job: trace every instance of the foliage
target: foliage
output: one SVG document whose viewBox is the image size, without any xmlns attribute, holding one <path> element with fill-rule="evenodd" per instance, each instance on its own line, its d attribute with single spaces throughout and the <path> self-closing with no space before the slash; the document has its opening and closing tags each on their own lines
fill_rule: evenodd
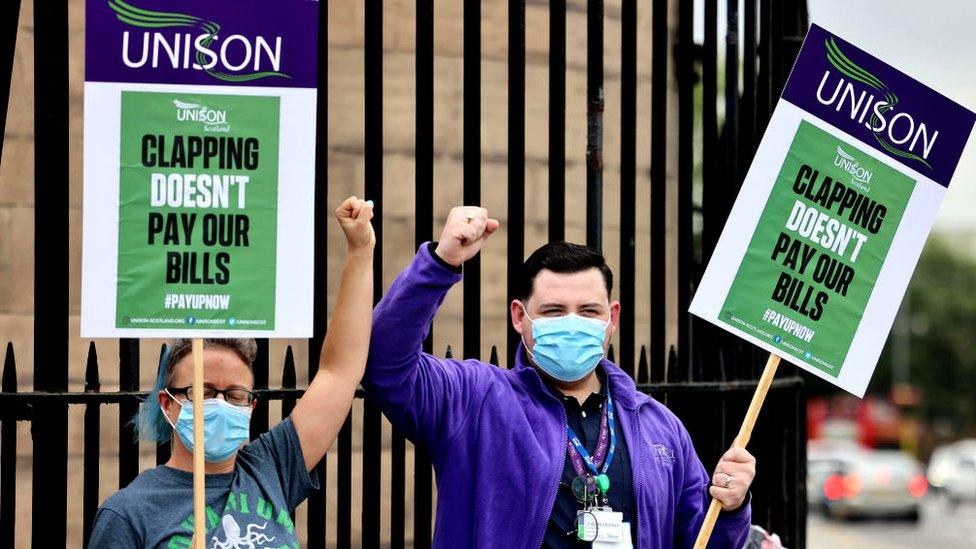
<svg viewBox="0 0 976 549">
<path fill-rule="evenodd" d="M 909 320 L 909 382 L 921 390 L 921 401 L 915 411 L 921 419 L 949 424 L 959 433 L 976 424 L 976 312 L 976 260 L 959 253 L 937 237 L 932 237 L 926 245 L 901 306 L 903 312 L 907 311 Z M 870 394 L 887 397 L 893 384 L 892 367 L 893 362 L 892 339 L 897 336 L 893 330 L 883 353 L 869 389 Z M 827 384 L 818 380 L 810 383 L 810 394 L 822 394 L 836 392 Z M 894 295 L 883 298 L 897 299 Z"/>
</svg>

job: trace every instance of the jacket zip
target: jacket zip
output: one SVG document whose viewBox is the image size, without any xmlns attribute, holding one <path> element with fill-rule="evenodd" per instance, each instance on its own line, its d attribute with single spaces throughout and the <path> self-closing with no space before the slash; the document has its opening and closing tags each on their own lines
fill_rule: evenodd
<svg viewBox="0 0 976 549">
<path fill-rule="evenodd" d="M 639 403 L 634 416 L 634 430 L 637 440 L 637 445 L 638 463 L 636 468 L 638 476 L 636 484 L 636 496 L 635 515 L 634 519 L 636 524 L 637 539 L 633 541 L 633 548 L 638 549 L 640 545 L 641 526 L 640 519 L 640 511 L 642 499 L 643 473 L 644 475 L 643 466 L 644 462 L 643 457 L 643 448 L 639 418 L 640 416 L 640 410 L 644 403 Z M 627 444 L 632 444 L 629 440 Z"/>
<path fill-rule="evenodd" d="M 553 509 L 558 493 L 559 485 L 561 480 L 562 472 L 565 461 L 565 457 L 563 457 L 561 464 L 557 471 L 555 479 L 554 487 L 552 491 L 552 495 L 550 499 L 552 504 L 544 522 L 542 524 L 541 532 L 539 538 L 539 542 L 535 545 L 541 548 L 545 538 L 545 533 L 552 515 Z M 568 418 L 564 407 L 561 402 L 557 401 L 560 407 L 562 417 L 564 426 L 568 424 Z M 549 396 L 555 400 L 555 397 Z"/>
</svg>

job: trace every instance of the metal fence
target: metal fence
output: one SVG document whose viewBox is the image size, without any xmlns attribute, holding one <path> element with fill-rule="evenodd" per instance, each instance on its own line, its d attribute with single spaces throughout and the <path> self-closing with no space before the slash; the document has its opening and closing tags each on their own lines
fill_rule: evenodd
<svg viewBox="0 0 976 549">
<path fill-rule="evenodd" d="M 743 0 L 741 33 L 739 0 L 727 0 L 722 34 L 716 0 L 704 1 L 704 40 L 694 43 L 694 2 L 678 0 L 625 1 L 621 2 L 620 207 L 619 293 L 623 308 L 618 346 L 610 351 L 622 367 L 634 375 L 640 389 L 665 402 L 688 426 L 703 462 L 714 464 L 736 432 L 765 358 L 753 347 L 679 312 L 676 345 L 667 346 L 665 303 L 671 291 L 681 312 L 687 308 L 807 27 L 804 1 Z M 119 406 L 119 488 L 127 485 L 139 472 L 139 455 L 129 422 L 145 392 L 139 386 L 140 351 L 139 340 L 120 340 L 120 391 L 101 392 L 95 343 L 89 346 L 84 392 L 68 392 L 68 10 L 65 2 L 34 0 L 34 101 L 36 146 L 35 188 L 35 240 L 34 391 L 18 393 L 14 347 L 6 346 L 0 398 L 0 547 L 23 546 L 26 540 L 15 540 L 16 421 L 30 421 L 33 440 L 33 514 L 49 518 L 32 529 L 31 542 L 34 547 L 56 547 L 65 541 L 68 496 L 82 500 L 85 541 L 98 503 L 101 407 Z M 566 210 L 565 150 L 567 109 L 586 109 L 586 243 L 602 248 L 603 212 L 602 148 L 604 2 L 591 0 L 581 6 L 557 0 L 549 3 L 549 239 L 564 238 Z M 412 472 L 407 466 L 408 442 L 393 432 L 388 476 L 381 474 L 382 418 L 376 406 L 365 396 L 362 421 L 360 540 L 353 536 L 353 431 L 350 417 L 339 435 L 336 470 L 337 505 L 328 509 L 324 489 L 311 496 L 308 506 L 308 547 L 325 547 L 325 516 L 335 516 L 337 547 L 381 545 L 381 491 L 389 489 L 389 546 L 429 546 L 432 530 L 432 468 L 422 448 L 417 448 Z M 754 521 L 781 534 L 787 546 L 805 546 L 805 400 L 801 379 L 792 372 L 776 380 L 750 446 L 759 461 L 759 473 L 752 490 Z M 525 0 L 508 1 L 508 297 L 515 296 L 515 272 L 525 253 Z M 434 1 L 416 0 L 415 242 L 432 240 L 434 201 Z M 375 295 L 382 292 L 383 202 L 383 2 L 365 0 L 365 194 L 378 203 Z M 296 365 L 289 347 L 280 387 L 270 389 L 268 341 L 260 340 L 255 375 L 259 404 L 251 422 L 255 436 L 269 428 L 268 401 L 280 400 L 286 415 L 303 392 L 296 388 L 296 368 L 305 367 L 313 376 L 326 326 L 326 224 L 318 222 L 315 237 L 316 280 L 314 337 L 309 341 L 308 364 Z M 465 204 L 480 204 L 481 2 L 469 0 L 463 6 L 463 192 Z M 650 203 L 637 204 L 636 147 L 637 111 L 637 9 L 652 12 Z M 587 105 L 566 104 L 566 9 L 587 11 Z M 481 266 L 477 257 L 465 266 L 463 345 L 465 357 L 475 357 L 481 347 Z M 82 494 L 67 494 L 68 406 L 84 406 L 84 486 Z M 6 112 L 20 0 L 7 0 L 0 9 L 0 106 Z M 327 93 L 319 93 L 315 209 L 319 220 L 327 215 Z M 637 215 L 650 217 L 650 305 L 635 300 Z M 676 218 L 677 284 L 666 284 L 667 216 Z M 325 90 L 328 76 L 327 2 L 320 5 L 320 89 Z M 518 337 L 510 328 L 503 361 L 493 346 L 490 362 L 512 364 Z M 649 307 L 650 333 L 635 333 L 634 310 Z M 744 53 L 724 56 L 724 67 L 719 66 L 721 33 L 726 51 Z M 677 151 L 677 171 L 666 164 L 674 147 Z M 669 73 L 677 83 L 676 101 L 668 89 Z M 169 447 L 158 447 L 157 463 L 167 459 Z M 407 500 L 407 476 L 413 477 L 414 496 Z M 666 128 L 675 118 L 676 142 Z M 724 98 L 718 95 L 720 75 L 724 75 Z M 700 204 L 693 195 L 696 184 L 702 187 Z M 327 472 L 324 461 L 317 468 L 323 480 Z M 677 194 L 669 210 L 668 193 Z"/>
</svg>

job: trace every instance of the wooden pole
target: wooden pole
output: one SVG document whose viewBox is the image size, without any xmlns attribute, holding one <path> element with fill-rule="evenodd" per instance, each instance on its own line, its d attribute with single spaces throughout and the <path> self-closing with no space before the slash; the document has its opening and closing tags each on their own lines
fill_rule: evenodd
<svg viewBox="0 0 976 549">
<path fill-rule="evenodd" d="M 734 448 L 745 448 L 749 441 L 756 421 L 779 364 L 780 357 L 774 354 L 770 354 L 739 432 L 732 446 Z M 694 549 L 705 549 L 722 507 L 719 500 L 712 498 L 710 505 L 694 545 Z"/>
<path fill-rule="evenodd" d="M 193 391 L 194 397 L 192 401 L 193 409 L 193 476 L 194 498 L 194 526 L 193 549 L 205 549 L 206 532 L 205 499 L 204 417 L 203 404 L 204 357 L 203 350 L 203 339 L 195 337 L 192 341 L 192 352 L 194 369 L 193 384 Z"/>
</svg>

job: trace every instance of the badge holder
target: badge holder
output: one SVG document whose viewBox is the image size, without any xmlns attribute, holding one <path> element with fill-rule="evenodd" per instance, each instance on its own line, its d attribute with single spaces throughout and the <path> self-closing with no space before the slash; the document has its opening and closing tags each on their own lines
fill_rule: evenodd
<svg viewBox="0 0 976 549">
<path fill-rule="evenodd" d="M 597 541 L 600 536 L 600 517 L 613 511 L 608 502 L 607 495 L 610 485 L 609 477 L 605 474 L 595 476 L 584 474 L 574 478 L 571 488 L 577 500 L 585 507 L 577 512 L 576 525 L 576 534 L 579 541 L 590 542 Z"/>
<path fill-rule="evenodd" d="M 592 542 L 596 541 L 599 533 L 599 523 L 596 514 L 591 510 L 578 510 L 576 521 L 576 535 L 579 540 L 585 542 Z"/>
</svg>

